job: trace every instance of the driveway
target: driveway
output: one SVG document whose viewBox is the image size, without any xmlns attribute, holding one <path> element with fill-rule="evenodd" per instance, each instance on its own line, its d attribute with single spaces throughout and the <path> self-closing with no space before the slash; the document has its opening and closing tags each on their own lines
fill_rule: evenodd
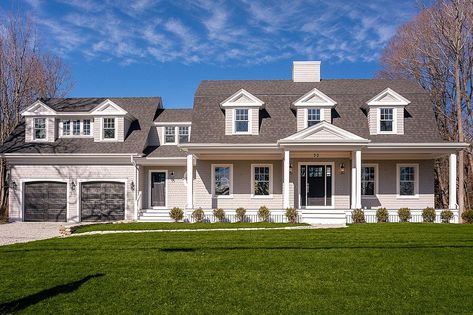
<svg viewBox="0 0 473 315">
<path fill-rule="evenodd" d="M 12 223 L 4 224 L 0 224 L 0 246 L 9 244 L 20 243 L 51 238 L 55 237 L 60 236 L 59 230 L 60 226 L 66 223 L 46 222 L 14 222 Z"/>
</svg>

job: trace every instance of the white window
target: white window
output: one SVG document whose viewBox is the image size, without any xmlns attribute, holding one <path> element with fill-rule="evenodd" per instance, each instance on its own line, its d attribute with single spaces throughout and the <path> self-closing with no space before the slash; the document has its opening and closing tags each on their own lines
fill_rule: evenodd
<svg viewBox="0 0 473 315">
<path fill-rule="evenodd" d="M 266 165 L 254 164 L 251 165 L 252 169 L 252 179 L 251 183 L 252 187 L 252 195 L 255 197 L 265 197 L 263 196 L 270 197 L 272 194 L 272 165 Z"/>
<path fill-rule="evenodd" d="M 234 132 L 237 133 L 248 133 L 249 131 L 249 110 L 247 109 L 235 109 L 234 128 Z"/>
<path fill-rule="evenodd" d="M 42 140 L 46 139 L 46 118 L 34 118 L 33 123 L 34 124 L 33 129 L 33 136 L 35 140 Z"/>
<path fill-rule="evenodd" d="M 308 110 L 307 108 L 307 127 L 313 126 L 321 121 L 321 113 L 320 109 L 309 108 Z"/>
<path fill-rule="evenodd" d="M 212 192 L 214 196 L 219 197 L 231 197 L 233 193 L 232 172 L 232 165 L 212 165 Z"/>
<path fill-rule="evenodd" d="M 116 135 L 115 120 L 115 118 L 103 118 L 103 139 L 115 139 Z"/>
<path fill-rule="evenodd" d="M 418 164 L 398 164 L 397 168 L 398 192 L 398 197 L 413 197 L 417 196 L 418 192 Z"/>
<path fill-rule="evenodd" d="M 377 180 L 378 176 L 377 171 L 378 173 L 378 168 L 376 164 L 367 164 L 362 166 L 361 173 L 361 192 L 362 196 L 367 197 L 373 197 L 377 194 L 378 186 Z"/>
<path fill-rule="evenodd" d="M 175 137 L 175 127 L 173 126 L 166 126 L 165 129 L 165 143 L 175 143 L 176 138 Z"/>
<path fill-rule="evenodd" d="M 81 134 L 80 128 L 81 122 L 80 120 L 75 120 L 73 121 L 72 122 L 72 132 L 74 136 L 77 136 Z"/>
<path fill-rule="evenodd" d="M 91 135 L 91 120 L 84 120 L 83 123 L 83 135 Z"/>
<path fill-rule="evenodd" d="M 394 130 L 394 109 L 392 108 L 380 108 L 379 113 L 380 113 L 379 124 L 379 128 L 380 132 L 393 132 Z"/>
<path fill-rule="evenodd" d="M 189 141 L 189 127 L 187 126 L 181 126 L 183 127 L 179 127 L 179 143 L 188 143 Z"/>
<path fill-rule="evenodd" d="M 63 136 L 69 136 L 70 134 L 70 120 L 63 120 L 62 123 Z"/>
</svg>

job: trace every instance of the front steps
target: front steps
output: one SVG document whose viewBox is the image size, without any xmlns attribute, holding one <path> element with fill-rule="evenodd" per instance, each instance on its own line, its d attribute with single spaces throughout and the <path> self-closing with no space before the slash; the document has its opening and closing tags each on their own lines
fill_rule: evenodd
<svg viewBox="0 0 473 315">
<path fill-rule="evenodd" d="M 344 210 L 324 209 L 323 210 L 319 209 L 315 210 L 309 209 L 302 209 L 298 211 L 300 211 L 302 218 L 302 223 L 308 223 L 314 225 L 346 225 L 346 214 Z"/>
<path fill-rule="evenodd" d="M 166 209 L 143 209 L 139 212 L 138 217 L 138 221 L 141 222 L 173 222 L 169 215 L 170 210 Z"/>
</svg>

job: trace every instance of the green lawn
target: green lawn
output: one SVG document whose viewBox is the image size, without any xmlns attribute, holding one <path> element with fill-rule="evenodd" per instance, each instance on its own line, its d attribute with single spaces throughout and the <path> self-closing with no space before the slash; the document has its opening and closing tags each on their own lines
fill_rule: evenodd
<svg viewBox="0 0 473 315">
<path fill-rule="evenodd" d="M 316 313 L 412 313 L 473 313 L 473 225 L 390 224 L 353 225 L 344 229 L 306 230 L 224 231 L 207 232 L 115 234 L 73 237 L 0 247 L 0 313 L 17 310 L 32 314 L 48 313 L 63 314 L 111 313 L 115 314 L 156 313 L 253 313 L 262 314 L 291 313 L 295 314 Z"/>
<path fill-rule="evenodd" d="M 299 223 L 301 224 L 278 223 L 259 222 L 253 223 L 171 223 L 149 222 L 135 222 L 133 223 L 101 224 L 79 226 L 75 231 L 75 233 L 81 233 L 95 231 L 128 230 L 167 230 L 190 229 L 211 229 L 234 228 L 278 228 L 300 226 L 306 226 L 309 224 Z"/>
</svg>

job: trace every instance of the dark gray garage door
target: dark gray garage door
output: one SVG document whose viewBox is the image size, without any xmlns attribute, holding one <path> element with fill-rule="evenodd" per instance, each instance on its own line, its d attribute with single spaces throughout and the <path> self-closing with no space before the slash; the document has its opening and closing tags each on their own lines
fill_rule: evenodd
<svg viewBox="0 0 473 315">
<path fill-rule="evenodd" d="M 30 182 L 25 184 L 24 201 L 25 204 L 24 209 L 24 221 L 37 222 L 49 221 L 58 222 L 65 222 L 67 214 L 67 184 L 60 182 Z"/>
<path fill-rule="evenodd" d="M 81 221 L 103 221 L 122 220 L 124 219 L 125 205 L 125 183 L 109 182 L 87 182 L 81 184 Z"/>
</svg>

